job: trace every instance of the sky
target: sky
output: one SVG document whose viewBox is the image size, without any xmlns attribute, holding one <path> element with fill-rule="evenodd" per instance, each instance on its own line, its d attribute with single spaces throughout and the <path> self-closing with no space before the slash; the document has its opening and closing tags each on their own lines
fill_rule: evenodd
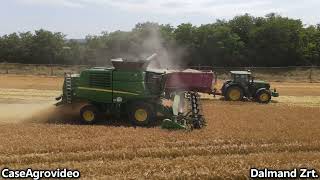
<svg viewBox="0 0 320 180">
<path fill-rule="evenodd" d="M 131 30 L 136 23 L 149 21 L 176 26 L 182 23 L 190 23 L 197 25 L 211 23 L 218 19 L 223 19 L 228 20 L 237 15 L 241 15 L 248 13 L 254 16 L 263 16 L 272 12 L 291 18 L 300 19 L 307 25 L 320 23 L 320 0 L 0 0 L 0 35 L 16 32 L 34 31 L 42 28 L 50 31 L 61 32 L 67 35 L 67 38 L 83 38 L 87 35 L 100 34 L 102 31 Z"/>
</svg>

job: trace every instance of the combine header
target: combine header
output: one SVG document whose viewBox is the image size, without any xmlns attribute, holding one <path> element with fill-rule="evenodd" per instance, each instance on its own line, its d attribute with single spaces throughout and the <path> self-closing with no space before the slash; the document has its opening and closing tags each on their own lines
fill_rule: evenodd
<svg viewBox="0 0 320 180">
<path fill-rule="evenodd" d="M 83 71 L 79 74 L 66 74 L 63 89 L 63 94 L 57 98 L 58 102 L 56 105 L 81 103 L 80 116 L 83 123 L 88 124 L 92 124 L 101 118 L 106 114 L 112 114 L 116 116 L 123 114 L 127 115 L 129 119 L 134 125 L 141 126 L 149 126 L 154 124 L 158 113 L 162 114 L 164 118 L 162 125 L 163 128 L 172 129 L 197 129 L 202 128 L 205 124 L 205 120 L 201 112 L 200 98 L 198 93 L 212 93 L 212 84 L 214 80 L 214 72 L 203 72 L 191 70 L 189 71 L 182 71 L 166 72 L 148 70 L 147 67 L 150 62 L 155 56 L 154 55 L 145 60 L 136 62 L 124 61 L 120 59 L 112 60 L 114 68 L 94 68 Z"/>
</svg>

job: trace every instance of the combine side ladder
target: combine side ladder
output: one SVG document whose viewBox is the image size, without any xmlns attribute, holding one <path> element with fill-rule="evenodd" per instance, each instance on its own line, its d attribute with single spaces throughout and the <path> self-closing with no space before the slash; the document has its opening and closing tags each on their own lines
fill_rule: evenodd
<svg viewBox="0 0 320 180">
<path fill-rule="evenodd" d="M 66 102 L 69 104 L 73 103 L 72 102 L 72 82 L 71 77 L 70 75 L 66 75 L 65 78 L 66 94 Z"/>
</svg>

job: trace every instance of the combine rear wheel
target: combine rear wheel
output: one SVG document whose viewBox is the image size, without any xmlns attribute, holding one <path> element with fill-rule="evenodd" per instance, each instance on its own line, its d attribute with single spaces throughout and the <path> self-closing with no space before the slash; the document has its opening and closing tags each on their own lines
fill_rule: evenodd
<svg viewBox="0 0 320 180">
<path fill-rule="evenodd" d="M 242 89 L 236 86 L 232 86 L 228 88 L 226 93 L 225 95 L 225 99 L 229 101 L 238 101 L 242 100 L 244 95 L 242 94 L 244 94 Z"/>
<path fill-rule="evenodd" d="M 80 110 L 80 115 L 82 123 L 87 124 L 94 124 L 98 119 L 100 115 L 99 111 L 95 106 L 91 105 L 87 105 L 83 107 Z"/>
<path fill-rule="evenodd" d="M 128 109 L 129 113 L 129 118 L 132 123 L 138 126 L 148 126 L 152 124 L 155 120 L 156 114 L 153 107 L 149 104 L 141 102 L 142 103 L 135 103 L 130 106 L 131 108 Z"/>
</svg>

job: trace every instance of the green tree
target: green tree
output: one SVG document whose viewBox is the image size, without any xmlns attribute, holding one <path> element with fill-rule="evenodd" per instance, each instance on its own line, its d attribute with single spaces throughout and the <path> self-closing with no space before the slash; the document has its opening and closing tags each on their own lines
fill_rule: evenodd
<svg viewBox="0 0 320 180">
<path fill-rule="evenodd" d="M 3 61 L 12 62 L 20 62 L 21 60 L 19 54 L 19 53 L 21 49 L 19 47 L 21 43 L 21 41 L 19 35 L 16 33 L 11 33 L 13 34 L 5 35 L 1 38 L 0 51 L 0 56 Z"/>
<path fill-rule="evenodd" d="M 274 15 L 275 14 L 271 14 L 266 17 L 265 22 L 261 21 L 261 24 L 254 29 L 250 34 L 250 46 L 249 44 L 250 52 L 250 60 L 254 66 L 286 66 L 298 64 L 301 59 L 301 34 L 303 27 L 301 20 L 295 20 Z"/>
<path fill-rule="evenodd" d="M 236 33 L 245 44 L 248 44 L 249 40 L 250 33 L 255 27 L 255 19 L 254 17 L 249 15 L 250 14 L 246 14 L 242 16 L 237 16 L 235 17 L 231 20 L 228 23 L 233 33 Z"/>
<path fill-rule="evenodd" d="M 176 40 L 179 44 L 180 45 L 191 47 L 192 47 L 195 40 L 195 36 L 197 29 L 198 28 L 194 26 L 190 23 L 186 23 L 188 24 L 182 24 L 177 27 L 174 32 L 175 38 Z"/>
<path fill-rule="evenodd" d="M 230 66 L 237 65 L 241 65 L 240 58 L 241 60 L 241 53 L 240 55 L 241 50 L 244 46 L 244 43 L 241 41 L 239 36 L 231 31 L 230 27 L 223 25 L 210 24 L 208 25 L 203 25 L 198 28 L 197 29 L 195 37 L 195 47 L 197 51 L 198 60 L 199 64 L 207 65 Z"/>
<path fill-rule="evenodd" d="M 318 27 L 314 26 L 308 26 L 304 31 L 302 35 L 303 43 L 303 61 L 299 62 L 299 65 L 320 65 L 320 30 L 318 25 Z"/>
<path fill-rule="evenodd" d="M 65 37 L 66 36 L 61 33 L 55 33 L 41 29 L 37 31 L 35 31 L 35 34 L 32 39 L 31 54 L 31 63 L 57 64 L 62 63 L 63 63 L 63 59 L 61 59 L 61 55 L 63 50 L 63 48 L 65 45 Z"/>
</svg>

